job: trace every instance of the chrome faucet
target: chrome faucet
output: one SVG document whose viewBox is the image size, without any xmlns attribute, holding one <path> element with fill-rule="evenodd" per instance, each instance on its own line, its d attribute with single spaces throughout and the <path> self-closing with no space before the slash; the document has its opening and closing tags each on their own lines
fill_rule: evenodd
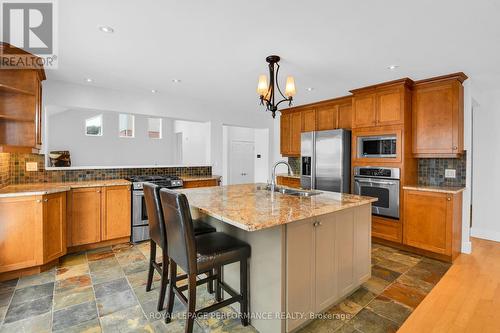
<svg viewBox="0 0 500 333">
<path fill-rule="evenodd" d="M 271 180 L 271 193 L 274 193 L 276 184 L 276 167 L 281 164 L 285 164 L 288 168 L 288 175 L 289 175 L 293 176 L 294 174 L 292 169 L 290 165 L 287 161 L 281 160 L 282 161 L 277 161 L 274 165 L 272 169 Z"/>
</svg>

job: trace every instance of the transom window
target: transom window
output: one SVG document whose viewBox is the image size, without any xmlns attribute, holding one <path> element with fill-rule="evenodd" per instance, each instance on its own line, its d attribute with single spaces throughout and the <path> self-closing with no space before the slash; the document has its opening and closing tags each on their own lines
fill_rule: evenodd
<svg viewBox="0 0 500 333">
<path fill-rule="evenodd" d="M 161 139 L 162 137 L 162 119 L 160 118 L 148 118 L 148 137 L 154 139 Z"/>
<path fill-rule="evenodd" d="M 135 133 L 134 126 L 135 118 L 133 115 L 129 114 L 120 114 L 119 117 L 119 137 L 132 138 L 134 137 Z"/>
</svg>

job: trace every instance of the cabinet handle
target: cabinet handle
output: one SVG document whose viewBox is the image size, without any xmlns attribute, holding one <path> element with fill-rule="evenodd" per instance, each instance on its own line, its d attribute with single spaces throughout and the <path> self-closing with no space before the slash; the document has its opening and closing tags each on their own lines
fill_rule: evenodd
<svg viewBox="0 0 500 333">
<path fill-rule="evenodd" d="M 451 201 L 451 197 L 447 197 L 447 201 Z"/>
<path fill-rule="evenodd" d="M 36 200 L 37 203 L 41 203 L 42 201 L 39 199 Z"/>
<path fill-rule="evenodd" d="M 42 201 L 47 202 L 48 202 L 48 199 L 46 198 Z"/>
<path fill-rule="evenodd" d="M 459 148 L 457 146 L 453 146 L 453 150 L 457 150 Z"/>
<path fill-rule="evenodd" d="M 100 193 L 102 191 L 98 190 L 97 189 L 97 193 Z"/>
</svg>

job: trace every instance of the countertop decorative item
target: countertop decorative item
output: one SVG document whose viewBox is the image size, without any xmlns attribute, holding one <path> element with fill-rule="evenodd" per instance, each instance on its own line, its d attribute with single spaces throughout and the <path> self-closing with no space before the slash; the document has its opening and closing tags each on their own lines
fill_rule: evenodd
<svg viewBox="0 0 500 333">
<path fill-rule="evenodd" d="M 70 152 L 68 151 L 51 151 L 49 154 L 50 166 L 53 167 L 70 167 L 71 165 Z"/>
</svg>

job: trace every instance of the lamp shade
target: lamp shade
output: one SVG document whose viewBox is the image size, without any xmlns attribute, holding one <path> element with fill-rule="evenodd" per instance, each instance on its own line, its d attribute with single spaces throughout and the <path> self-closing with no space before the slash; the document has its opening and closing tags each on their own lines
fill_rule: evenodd
<svg viewBox="0 0 500 333">
<path fill-rule="evenodd" d="M 293 97 L 296 93 L 294 78 L 292 76 L 288 76 L 286 81 L 285 92 L 285 96 L 288 97 Z"/>
<path fill-rule="evenodd" d="M 259 78 L 257 90 L 259 96 L 266 96 L 268 91 L 267 75 L 260 75 Z"/>
</svg>

